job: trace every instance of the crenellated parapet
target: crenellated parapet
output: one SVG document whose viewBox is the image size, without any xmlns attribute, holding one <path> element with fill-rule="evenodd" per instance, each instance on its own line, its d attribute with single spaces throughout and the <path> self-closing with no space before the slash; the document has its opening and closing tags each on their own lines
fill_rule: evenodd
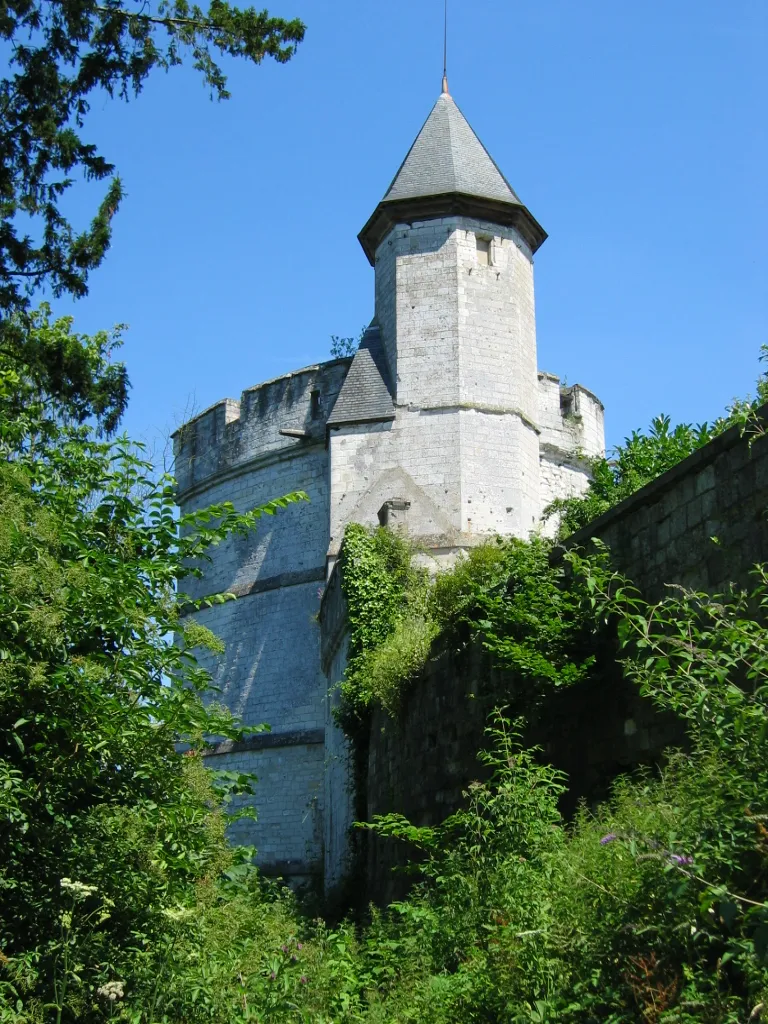
<svg viewBox="0 0 768 1024">
<path fill-rule="evenodd" d="M 350 358 L 341 358 L 313 365 L 246 389 L 239 400 L 227 398 L 211 406 L 183 425 L 173 434 L 176 478 L 181 502 L 212 483 L 213 479 L 238 474 L 255 462 L 282 456 L 293 457 L 309 444 L 325 443 L 325 426 L 351 362 Z"/>
<path fill-rule="evenodd" d="M 603 403 L 590 391 L 580 384 L 564 385 L 557 376 L 544 372 L 538 372 L 540 489 L 540 506 L 542 513 L 555 498 L 563 498 L 584 493 L 590 480 L 589 465 L 590 460 L 605 453 Z M 544 532 L 550 534 L 556 530 L 557 521 L 551 518 L 544 526 Z"/>
</svg>

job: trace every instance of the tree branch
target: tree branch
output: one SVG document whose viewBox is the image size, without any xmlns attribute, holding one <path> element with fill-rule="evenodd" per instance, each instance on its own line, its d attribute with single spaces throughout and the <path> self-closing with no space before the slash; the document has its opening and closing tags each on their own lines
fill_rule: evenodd
<svg viewBox="0 0 768 1024">
<path fill-rule="evenodd" d="M 223 27 L 215 25 L 211 22 L 188 18 L 166 17 L 159 17 L 141 13 L 131 12 L 121 8 L 113 8 L 96 6 L 95 10 L 100 14 L 109 15 L 118 15 L 126 18 L 164 26 L 173 25 L 198 27 L 202 31 L 206 30 L 213 31 L 224 31 Z"/>
</svg>

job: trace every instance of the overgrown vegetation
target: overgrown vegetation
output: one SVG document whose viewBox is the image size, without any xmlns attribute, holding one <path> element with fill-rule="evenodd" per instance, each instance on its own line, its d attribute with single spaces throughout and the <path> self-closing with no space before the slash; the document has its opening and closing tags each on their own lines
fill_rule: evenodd
<svg viewBox="0 0 768 1024">
<path fill-rule="evenodd" d="M 2 862 L 0 866 L 0 930 L 6 1015 L 18 1004 L 21 1019 L 103 1019 L 97 990 L 128 977 L 136 994 L 160 976 L 177 915 L 249 865 L 250 851 L 230 849 L 225 839 L 225 803 L 234 793 L 250 791 L 250 779 L 236 774 L 204 775 L 199 756 L 208 734 L 241 739 L 244 730 L 225 710 L 201 700 L 211 680 L 195 663 L 194 649 L 222 650 L 220 642 L 203 625 L 182 617 L 180 608 L 200 608 L 225 596 L 190 602 L 176 588 L 180 578 L 198 575 L 209 550 L 233 533 L 251 531 L 262 517 L 305 497 L 297 493 L 242 514 L 226 503 L 176 519 L 173 480 L 157 475 L 128 441 L 103 442 L 59 401 L 41 391 L 33 373 L 21 378 L 13 364 L 0 363 L 0 808 L 2 812 Z M 102 338 L 87 340 L 92 359 L 92 394 L 98 394 L 99 374 L 109 371 Z M 166 995 L 142 996 L 148 1019 L 155 1019 Z M 49 325 L 43 312 L 40 329 L 68 335 L 69 322 Z M 185 757 L 176 748 L 181 741 L 189 747 Z"/>
<path fill-rule="evenodd" d="M 346 530 L 341 559 L 342 584 L 349 608 L 350 640 L 348 669 L 341 685 L 341 719 L 351 736 L 357 735 L 374 703 L 395 714 L 404 689 L 425 664 L 436 639 L 461 649 L 476 641 L 491 652 L 497 665 L 513 673 L 520 705 L 530 707 L 552 687 L 568 686 L 588 678 L 596 664 L 603 631 L 592 615 L 583 583 L 562 563 L 551 562 L 552 543 L 538 537 L 527 543 L 513 538 L 485 543 L 469 550 L 453 567 L 432 576 L 414 563 L 414 551 L 406 540 L 385 529 L 370 530 L 353 523 Z"/>
<path fill-rule="evenodd" d="M 488 781 L 471 785 L 465 805 L 438 828 L 419 828 L 395 815 L 370 824 L 418 851 L 420 878 L 408 900 L 334 928 L 307 916 L 295 897 L 258 876 L 250 851 L 227 842 L 231 797 L 251 791 L 254 778 L 204 768 L 206 736 L 241 738 L 249 729 L 202 695 L 211 682 L 195 661 L 196 650 L 222 651 L 219 639 L 186 612 L 225 595 L 190 603 L 177 589 L 217 544 L 304 497 L 298 493 L 241 514 L 227 503 L 176 520 L 172 479 L 159 476 L 127 438 L 107 443 L 125 408 L 129 378 L 112 356 L 121 332 L 79 335 L 70 319 L 28 309 L 36 287 L 80 296 L 106 252 L 122 188 L 114 177 L 89 227 L 72 228 L 60 205 L 75 170 L 102 181 L 114 170 L 80 135 L 94 91 L 136 93 L 153 68 L 175 66 L 186 48 L 212 91 L 223 98 L 227 87 L 214 53 L 287 60 L 303 36 L 304 25 L 216 2 L 207 11 L 177 1 L 157 9 L 59 0 L 10 5 L 0 18 L 13 69 L 0 84 L 0 204 L 4 220 L 0 241 L 0 1016 L 1 1024 L 101 1024 L 112 1019 L 138 1024 L 545 1024 L 754 1024 L 768 1016 L 768 658 L 766 573 L 760 570 L 752 596 L 676 594 L 652 609 L 601 561 L 570 554 L 567 566 L 551 565 L 546 543 L 513 541 L 476 548 L 453 570 L 431 580 L 403 541 L 385 531 L 348 530 L 342 560 L 353 636 L 341 718 L 358 737 L 375 702 L 392 713 L 436 642 L 481 643 L 515 675 L 517 697 L 530 708 L 553 688 L 576 685 L 599 672 L 605 638 L 619 635 L 625 672 L 655 706 L 686 719 L 691 747 L 671 754 L 663 770 L 617 781 L 611 801 L 564 823 L 557 803 L 568 781 L 521 743 L 520 725 L 497 714 L 489 730 Z M 725 426 L 675 428 L 661 419 L 649 439 L 634 434 L 615 464 L 601 462 L 586 500 L 559 508 L 569 530 L 636 488 Z M 735 404 L 730 421 L 747 420 L 755 403 Z M 337 354 L 352 354 L 353 339 L 332 339 Z"/>
<path fill-rule="evenodd" d="M 346 358 L 353 357 L 359 347 L 367 328 L 364 326 L 357 337 L 348 336 L 344 337 L 335 335 L 331 335 L 331 340 L 330 353 L 332 358 Z"/>
<path fill-rule="evenodd" d="M 342 555 L 354 640 L 345 696 L 349 724 L 360 723 L 376 700 L 393 711 L 436 636 L 459 646 L 481 642 L 514 674 L 528 707 L 556 687 L 577 685 L 599 671 L 606 635 L 623 643 L 624 670 L 649 700 L 687 720 L 690 750 L 671 754 L 663 770 L 617 781 L 611 801 L 563 822 L 557 804 L 567 781 L 520 742 L 519 725 L 497 717 L 489 735 L 489 780 L 470 786 L 466 805 L 439 827 L 425 830 L 393 815 L 372 825 L 410 844 L 418 856 L 420 877 L 407 900 L 335 929 L 306 916 L 292 895 L 264 882 L 251 865 L 251 851 L 227 843 L 228 799 L 254 781 L 244 776 L 207 773 L 200 756 L 206 734 L 240 737 L 242 726 L 200 696 L 209 679 L 194 662 L 195 648 L 221 649 L 215 636 L 182 616 L 174 581 L 232 531 L 250 529 L 285 502 L 240 516 L 227 504 L 192 516 L 176 531 L 171 480 L 156 477 L 127 441 L 105 442 L 28 376 L 4 364 L 0 381 L 0 719 L 0 893 L 0 1020 L 8 1024 L 121 1020 L 139 1024 L 264 1022 L 456 1024 L 758 1022 L 768 995 L 768 642 L 762 617 L 768 604 L 765 573 L 751 598 L 675 594 L 653 609 L 594 557 L 551 565 L 547 543 L 511 541 L 476 548 L 453 571 L 428 578 L 403 540 L 388 532 L 350 528 Z M 91 340 L 92 391 L 109 365 L 106 338 Z M 50 324 L 42 313 L 41 328 L 69 332 L 71 324 Z"/>
<path fill-rule="evenodd" d="M 761 570 L 753 596 L 733 594 L 724 601 L 682 592 L 649 609 L 626 582 L 574 554 L 570 559 L 591 594 L 595 615 L 618 625 L 625 671 L 660 710 L 673 710 L 687 721 L 692 750 L 671 755 L 662 772 L 617 781 L 611 801 L 589 812 L 585 807 L 570 827 L 560 821 L 556 802 L 567 781 L 521 746 L 508 722 L 499 717 L 491 731 L 493 750 L 485 757 L 494 772 L 491 782 L 471 786 L 468 805 L 435 829 L 416 828 L 395 815 L 378 821 L 375 828 L 420 847 L 424 858 L 418 866 L 426 877 L 406 902 L 395 905 L 379 927 L 399 956 L 398 980 L 389 986 L 381 1020 L 443 1022 L 739 1022 L 764 1020 L 768 996 L 768 866 L 767 747 L 768 646 L 764 625 L 754 617 L 754 608 L 768 606 L 766 575 Z"/>
<path fill-rule="evenodd" d="M 724 415 L 710 423 L 706 422 L 697 425 L 682 423 L 672 427 L 670 416 L 660 415 L 653 420 L 647 432 L 636 430 L 607 456 L 590 460 L 591 481 L 588 490 L 581 496 L 554 500 L 545 511 L 545 517 L 558 516 L 560 537 L 565 537 L 584 526 L 680 462 L 689 455 L 731 427 L 738 426 L 744 431 L 763 430 L 757 425 L 754 415 L 757 409 L 768 401 L 768 370 L 757 379 L 755 394 L 744 399 L 735 399 Z M 761 348 L 761 362 L 768 360 L 768 345 Z"/>
</svg>

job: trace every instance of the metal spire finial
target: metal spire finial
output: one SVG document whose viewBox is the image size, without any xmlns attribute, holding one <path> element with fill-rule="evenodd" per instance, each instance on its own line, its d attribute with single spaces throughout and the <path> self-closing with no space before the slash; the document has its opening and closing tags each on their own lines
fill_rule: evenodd
<svg viewBox="0 0 768 1024">
<path fill-rule="evenodd" d="M 444 60 L 442 86 L 442 93 L 449 96 L 449 91 L 447 73 L 447 27 L 448 5 L 448 0 L 444 0 Z"/>
</svg>

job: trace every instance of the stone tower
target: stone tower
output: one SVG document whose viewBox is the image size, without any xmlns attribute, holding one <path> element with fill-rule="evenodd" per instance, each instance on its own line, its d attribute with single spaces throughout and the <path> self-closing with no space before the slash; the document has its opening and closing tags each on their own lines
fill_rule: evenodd
<svg viewBox="0 0 768 1024">
<path fill-rule="evenodd" d="M 375 325 L 365 340 L 370 352 L 383 349 L 377 362 L 388 375 L 384 383 L 391 396 L 389 419 L 374 429 L 346 405 L 347 392 L 356 389 L 355 362 L 330 420 L 332 539 L 338 543 L 345 522 L 369 518 L 388 499 L 399 496 L 410 500 L 408 529 L 436 548 L 461 546 L 465 538 L 498 533 L 525 536 L 536 527 L 541 511 L 539 475 L 538 387 L 532 257 L 547 235 L 513 191 L 447 92 L 442 93 L 388 190 L 359 236 L 375 272 Z"/>
<path fill-rule="evenodd" d="M 250 724 L 266 721 L 273 730 L 236 747 L 223 744 L 212 754 L 221 766 L 257 773 L 258 824 L 243 823 L 239 838 L 256 843 L 262 868 L 298 881 L 323 871 L 328 884 L 339 879 L 350 818 L 346 745 L 331 719 L 331 695 L 347 664 L 344 621 L 317 620 L 322 596 L 339 587 L 334 565 L 347 522 L 398 524 L 438 563 L 496 534 L 525 537 L 542 528 L 541 512 L 553 498 L 584 490 L 588 479 L 585 457 L 603 452 L 603 405 L 579 384 L 566 389 L 550 374 L 537 372 L 532 257 L 547 236 L 504 177 L 445 88 L 389 188 L 358 237 L 375 273 L 375 314 L 355 357 L 315 365 L 244 391 L 240 401 L 224 400 L 183 427 L 175 437 L 176 470 L 182 510 L 228 498 L 244 509 L 296 488 L 308 491 L 312 504 L 292 506 L 250 536 L 222 545 L 204 579 L 189 587 L 194 596 L 230 589 L 240 600 L 199 612 L 201 619 L 228 644 L 225 656 L 209 663 L 221 698 Z"/>
</svg>

